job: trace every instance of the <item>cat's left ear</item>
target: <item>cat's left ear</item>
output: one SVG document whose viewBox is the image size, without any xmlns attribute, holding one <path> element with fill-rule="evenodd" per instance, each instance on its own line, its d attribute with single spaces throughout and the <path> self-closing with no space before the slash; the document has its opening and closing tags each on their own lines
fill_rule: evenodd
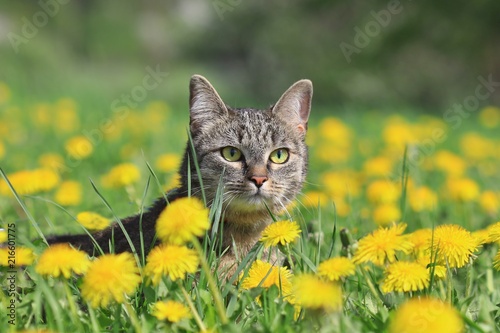
<svg viewBox="0 0 500 333">
<path fill-rule="evenodd" d="M 274 106 L 272 110 L 273 113 L 295 126 L 300 132 L 305 133 L 311 108 L 311 103 L 313 92 L 312 82 L 306 79 L 302 79 L 294 84 L 285 92 Z"/>
</svg>

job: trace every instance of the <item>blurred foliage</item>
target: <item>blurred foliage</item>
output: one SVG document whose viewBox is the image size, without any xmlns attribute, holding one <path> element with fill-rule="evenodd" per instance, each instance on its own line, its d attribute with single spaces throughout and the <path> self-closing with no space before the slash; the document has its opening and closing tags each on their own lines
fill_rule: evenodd
<svg viewBox="0 0 500 333">
<path fill-rule="evenodd" d="M 70 95 L 105 103 L 131 88 L 141 80 L 146 66 L 154 67 L 158 64 L 170 74 L 166 84 L 151 93 L 151 97 L 169 98 L 171 103 L 185 105 L 188 77 L 195 72 L 210 78 L 230 104 L 241 105 L 257 100 L 267 104 L 273 102 L 289 84 L 300 78 L 310 78 L 315 84 L 315 103 L 332 107 L 340 107 L 356 105 L 373 107 L 410 105 L 441 114 L 444 109 L 474 93 L 478 76 L 500 78 L 500 63 L 497 59 L 500 49 L 500 1 L 439 3 L 428 1 L 327 1 L 323 0 L 262 2 L 229 0 L 181 0 L 164 2 L 155 0 L 127 3 L 91 0 L 14 2 L 1 0 L 0 27 L 0 77 L 17 91 L 25 91 L 26 97 Z M 358 47 L 359 53 L 353 53 L 348 62 L 341 48 L 342 43 L 354 45 L 360 31 L 366 32 L 370 27 L 375 28 L 365 47 Z M 40 24 L 35 35 L 19 45 L 18 53 L 12 45 L 12 34 L 22 35 L 27 21 Z M 498 88 L 487 103 L 500 103 Z M 398 6 L 398 13 L 390 14 L 390 6 Z M 48 18 L 45 23 L 42 12 Z"/>
</svg>

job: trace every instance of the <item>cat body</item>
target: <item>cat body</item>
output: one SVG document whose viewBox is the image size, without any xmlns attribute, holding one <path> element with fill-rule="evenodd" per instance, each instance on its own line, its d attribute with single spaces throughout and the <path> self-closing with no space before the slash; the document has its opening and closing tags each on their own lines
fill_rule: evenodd
<svg viewBox="0 0 500 333">
<path fill-rule="evenodd" d="M 136 250 L 141 248 L 141 241 L 147 253 L 155 244 L 155 224 L 159 215 L 169 202 L 190 195 L 202 199 L 204 193 L 208 207 L 213 206 L 218 187 L 222 186 L 223 199 L 222 206 L 223 227 L 221 243 L 224 254 L 221 259 L 221 267 L 235 267 L 235 257 L 243 258 L 257 242 L 263 229 L 273 221 L 270 212 L 275 215 L 283 212 L 301 190 L 307 171 L 307 150 L 305 138 L 312 97 L 312 83 L 308 80 L 298 81 L 287 90 L 273 107 L 263 110 L 244 108 L 231 108 L 224 103 L 210 83 L 203 76 L 193 75 L 190 84 L 190 134 L 192 141 L 187 145 L 180 170 L 181 186 L 159 199 L 144 213 L 125 218 L 122 222 Z M 112 241 L 115 253 L 132 250 L 119 225 L 115 224 L 109 228 L 93 235 L 94 239 L 105 252 L 109 251 L 109 245 Z M 93 241 L 88 235 L 69 235 L 49 238 L 49 243 L 67 242 L 91 254 L 96 254 Z M 201 178 L 200 179 L 193 160 L 197 161 Z"/>
</svg>

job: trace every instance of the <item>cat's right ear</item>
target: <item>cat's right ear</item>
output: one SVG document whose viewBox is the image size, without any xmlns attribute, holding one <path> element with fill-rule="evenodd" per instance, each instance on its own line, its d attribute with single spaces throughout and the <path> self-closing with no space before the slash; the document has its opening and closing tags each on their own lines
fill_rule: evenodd
<svg viewBox="0 0 500 333">
<path fill-rule="evenodd" d="M 308 120 L 311 108 L 311 103 L 313 91 L 312 81 L 306 79 L 302 79 L 294 84 L 285 92 L 274 106 L 273 109 L 273 113 L 279 116 L 297 128 L 302 133 L 306 132 Z"/>
<path fill-rule="evenodd" d="M 203 127 L 208 126 L 216 119 L 226 116 L 228 112 L 227 108 L 215 89 L 206 78 L 200 75 L 192 75 L 190 83 L 190 97 L 189 101 L 190 113 L 190 126 L 191 134 L 195 135 L 203 129 Z"/>
</svg>

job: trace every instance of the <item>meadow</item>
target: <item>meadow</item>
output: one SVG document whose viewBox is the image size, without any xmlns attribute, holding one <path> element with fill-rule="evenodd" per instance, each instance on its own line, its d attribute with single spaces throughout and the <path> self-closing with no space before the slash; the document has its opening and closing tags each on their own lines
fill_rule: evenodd
<svg viewBox="0 0 500 333">
<path fill-rule="evenodd" d="M 452 124 L 440 113 L 432 115 L 409 109 L 373 110 L 344 110 L 314 106 L 307 139 L 310 149 L 309 175 L 303 192 L 294 205 L 276 219 L 253 252 L 241 261 L 238 275 L 228 281 L 212 270 L 218 264 L 209 242 L 197 243 L 195 225 L 205 234 L 207 219 L 220 213 L 215 206 L 210 213 L 191 200 L 175 207 L 193 213 L 192 219 L 184 221 L 172 209 L 165 214 L 184 223 L 187 238 L 180 242 L 174 233 L 161 238 L 163 244 L 149 256 L 113 255 L 92 259 L 70 247 L 46 247 L 43 236 L 99 230 L 125 216 L 139 213 L 178 182 L 176 172 L 187 140 L 188 110 L 170 106 L 168 100 L 147 100 L 134 110 L 124 107 L 111 111 L 93 112 L 76 96 L 25 103 L 8 84 L 0 82 L 0 240 L 11 246 L 0 250 L 0 332 L 378 332 L 398 333 L 433 332 L 500 332 L 500 171 L 500 107 L 486 106 Z M 262 256 L 264 248 L 283 253 L 288 259 L 289 267 L 270 266 Z"/>
</svg>

